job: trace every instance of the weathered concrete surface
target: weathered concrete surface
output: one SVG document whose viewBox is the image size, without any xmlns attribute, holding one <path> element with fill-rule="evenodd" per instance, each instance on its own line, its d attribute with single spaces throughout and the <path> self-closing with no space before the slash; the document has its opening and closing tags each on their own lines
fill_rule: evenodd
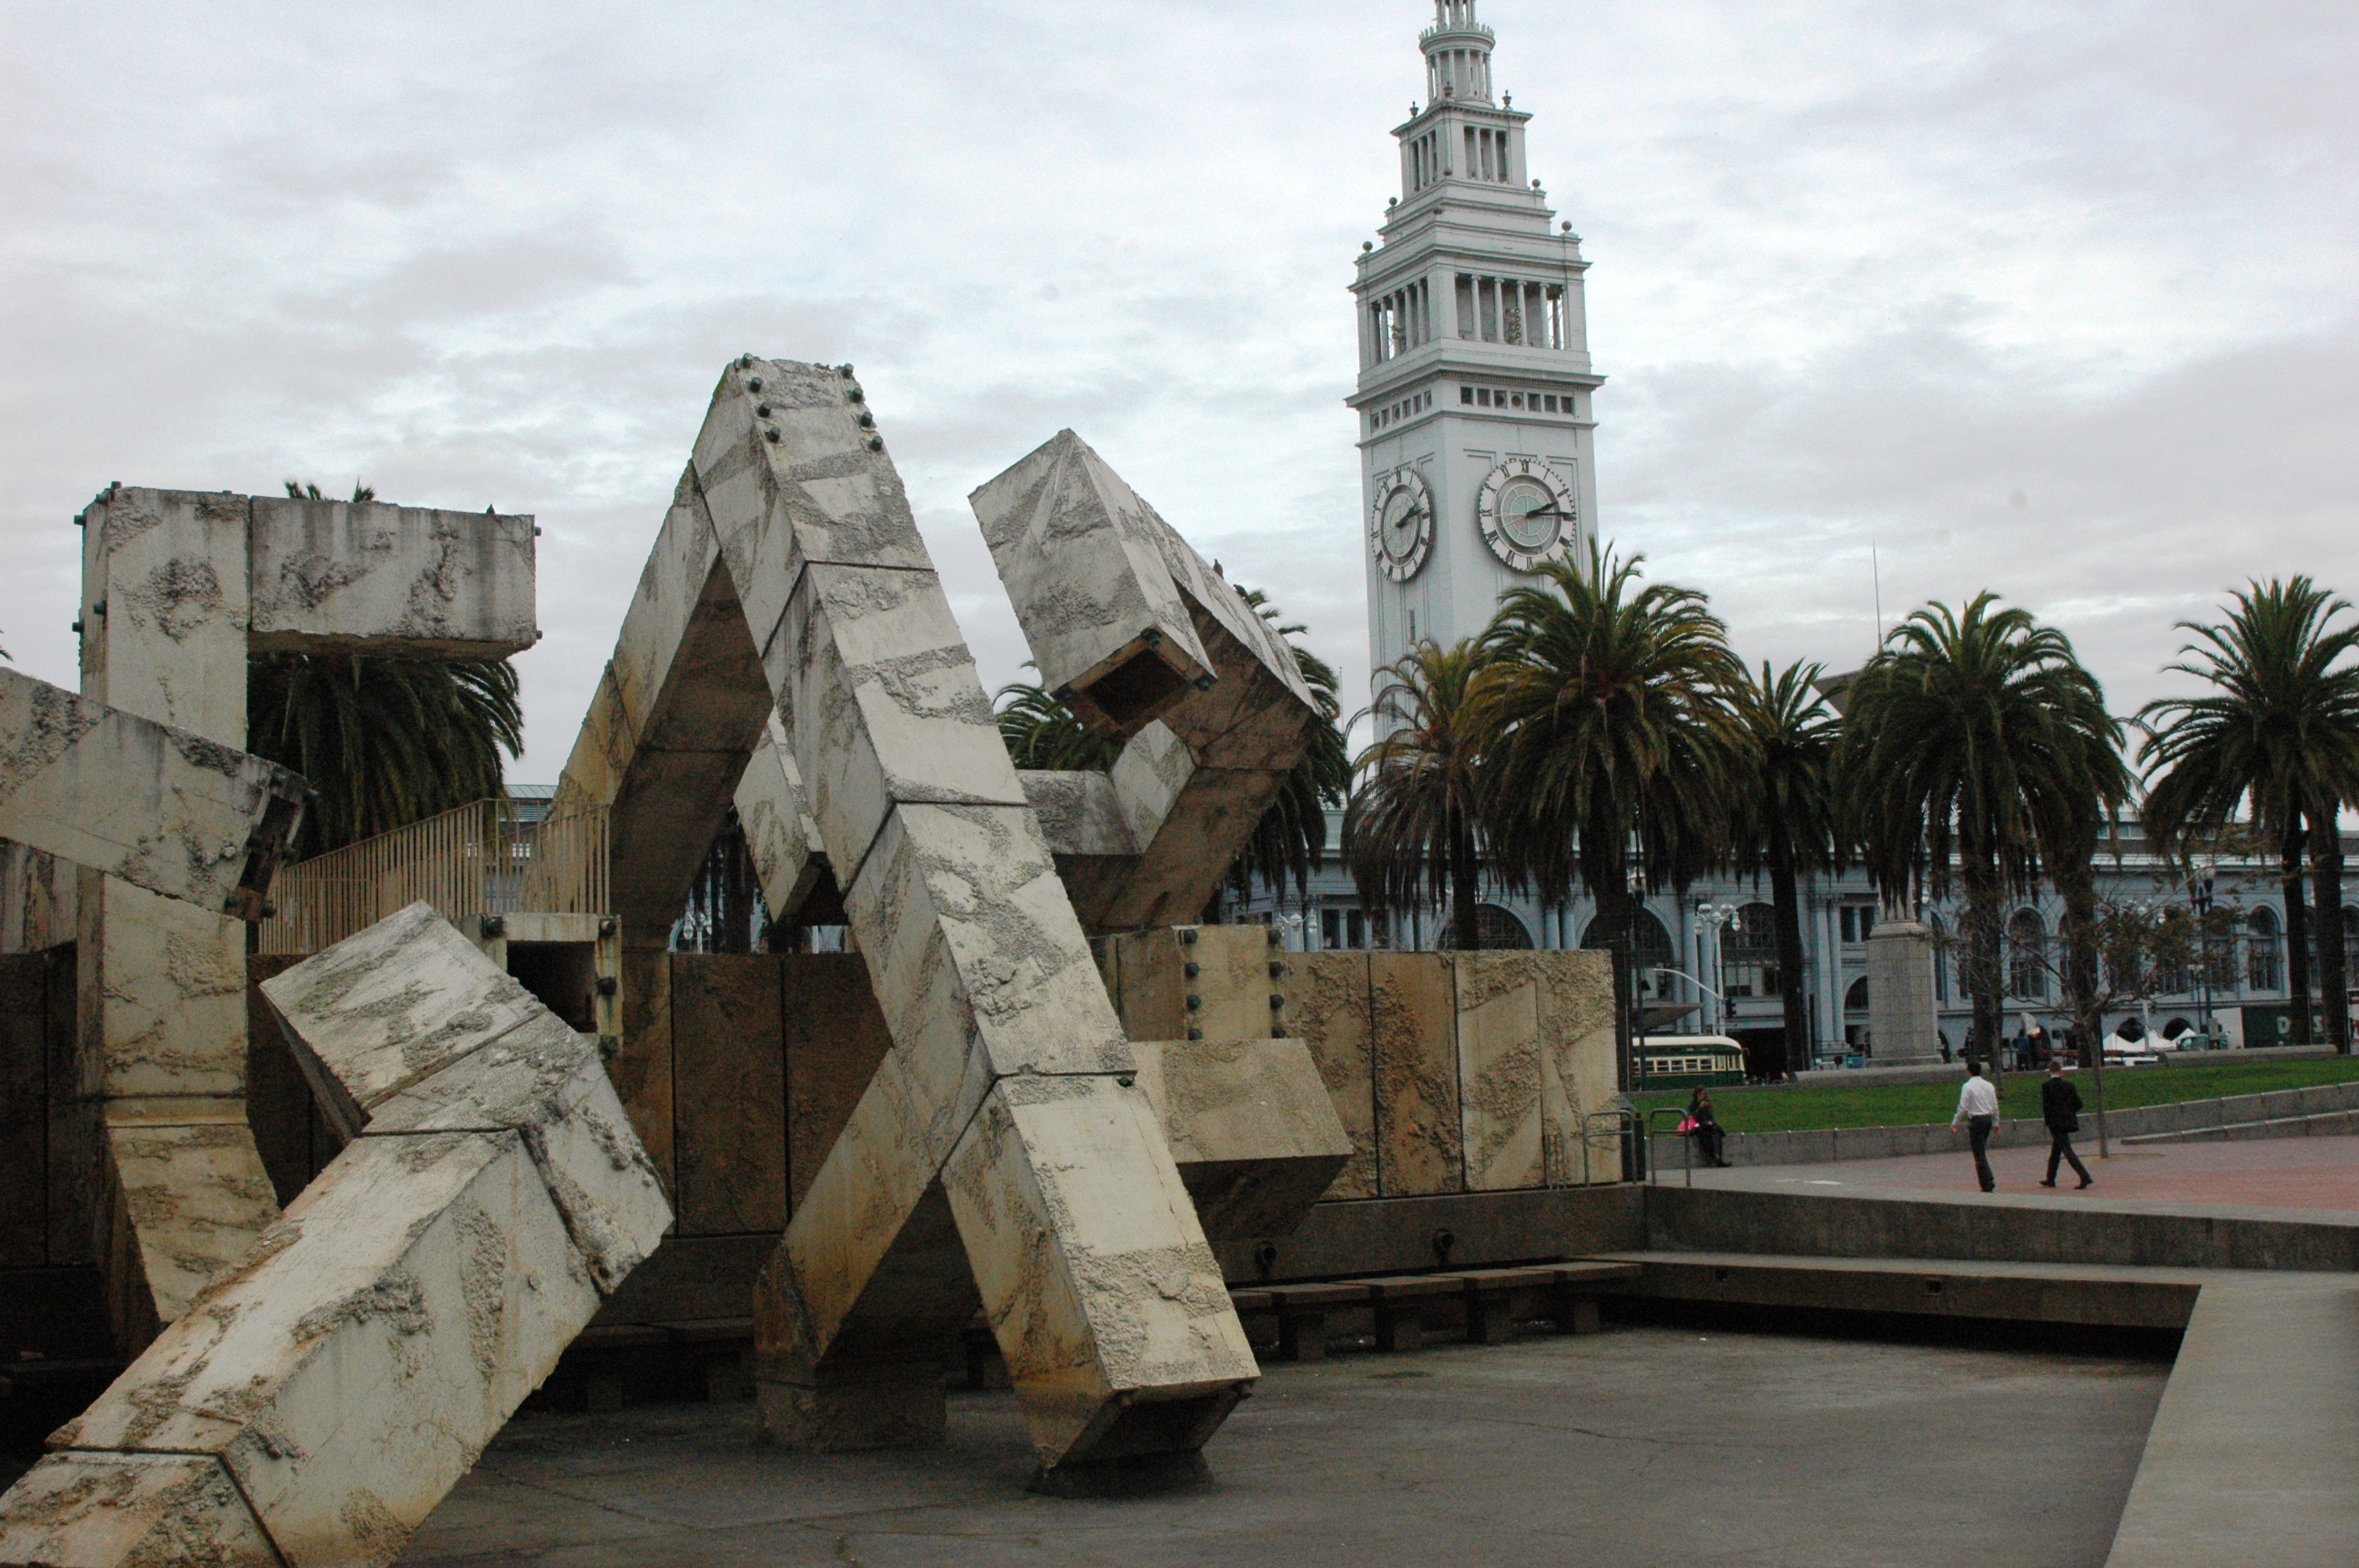
<svg viewBox="0 0 2359 1568">
<path fill-rule="evenodd" d="M 111 486 L 83 514 L 82 697 L 184 732 L 221 753 L 245 747 L 247 658 L 255 649 L 397 652 L 440 657 L 495 657 L 532 646 L 536 529 L 529 518 Z M 119 862 L 80 873 L 74 900 L 82 1039 L 76 1076 L 87 1121 L 119 1121 L 112 1102 L 128 1097 L 212 1101 L 242 1098 L 246 1042 L 244 927 L 211 906 L 168 904 L 115 875 Z M 187 1124 L 232 1129 L 182 1143 L 197 1162 L 163 1173 L 157 1190 L 210 1190 L 206 1225 L 182 1227 L 178 1206 L 102 1204 L 96 1238 L 128 1352 L 141 1343 L 129 1325 L 168 1322 L 187 1305 L 186 1285 L 242 1255 L 277 1215 L 264 1167 L 251 1137 L 192 1107 Z M 249 849 L 237 879 L 255 889 L 265 869 Z M 170 1122 L 169 1107 L 148 1105 L 138 1118 L 152 1128 Z M 118 1195 L 143 1184 L 117 1169 L 104 1175 Z M 239 1214 L 220 1202 L 245 1192 L 263 1195 Z M 174 1146 L 148 1140 L 149 1156 Z"/>
<path fill-rule="evenodd" d="M 124 1503 L 67 1516 L 57 1499 L 87 1492 L 90 1468 L 123 1455 L 219 1464 L 268 1540 L 259 1548 L 184 1477 L 177 1506 L 227 1541 L 217 1559 L 313 1565 L 389 1563 L 610 1294 L 655 1248 L 672 1215 L 589 1039 L 566 1027 L 422 902 L 263 983 L 263 990 L 324 1102 L 355 1137 L 235 1265 L 214 1275 L 100 1400 L 50 1439 L 54 1454 L 0 1501 L 0 1538 L 40 1530 L 39 1550 L 60 1561 L 133 1563 L 155 1560 L 136 1487 Z"/>
<path fill-rule="evenodd" d="M 1111 774 L 1114 806 L 1129 834 L 1130 852 L 1103 860 L 1074 853 L 1076 908 L 1091 931 L 1130 929 L 1193 920 L 1307 744 L 1317 711 L 1292 652 L 1232 587 L 1071 430 L 1065 430 L 970 496 L 1045 683 L 1093 727 L 1129 742 Z M 1097 828 L 1103 811 L 1073 818 Z"/>
<path fill-rule="evenodd" d="M 1455 1022 L 1467 1190 L 1475 1191 L 1537 1186 L 1547 1181 L 1542 1136 L 1542 1039 L 1539 1010 L 1542 984 L 1536 955 L 1473 953 L 1452 957 Z"/>
<path fill-rule="evenodd" d="M 1235 1239 L 1288 1236 L 1353 1155 L 1353 1148 L 1305 1043 L 1292 1039 L 1182 1040 L 1135 1044 L 1138 1086 L 1147 1096 L 1208 1239 L 1216 1247 Z"/>
<path fill-rule="evenodd" d="M 0 1516 L 0 1563 L 14 1568 L 111 1568 L 120 1564 L 197 1563 L 208 1568 L 283 1568 L 284 1562 L 256 1521 L 229 1473 L 217 1459 L 207 1456 L 134 1454 L 75 1454 L 47 1458 L 7 1494 Z"/>
<path fill-rule="evenodd" d="M 285 768 L 193 734 L 129 714 L 9 670 L 0 669 L 0 837 L 206 910 L 258 916 L 260 898 L 299 823 L 306 786 Z"/>
<path fill-rule="evenodd" d="M 1454 1033 L 1454 974 L 1449 955 L 1388 952 L 1369 954 L 1376 1101 L 1379 1192 L 1386 1196 L 1419 1195 L 1464 1190 L 1464 1147 Z"/>
<path fill-rule="evenodd" d="M 780 1231 L 788 1220 L 787 1072 L 780 1001 L 778 960 L 766 956 L 675 955 L 672 963 L 674 1077 L 679 1102 L 695 1109 L 676 1126 L 675 1155 L 680 1235 Z"/>
<path fill-rule="evenodd" d="M 773 711 L 733 798 L 772 922 L 791 925 L 812 894 L 833 881 L 824 843 L 809 811 L 785 725 Z"/>
<path fill-rule="evenodd" d="M 1016 1382 L 1042 1409 L 1070 1412 L 1074 1370 L 1037 1346 L 1079 1345 L 1106 1356 L 1090 1326 L 1133 1281 L 1059 1274 L 1060 1210 L 1045 1212 L 1046 1233 L 986 1225 L 981 1207 L 957 1213 L 937 1180 L 997 1084 L 1011 1075 L 1110 1078 L 1133 1065 L 1063 888 L 858 385 L 845 371 L 744 357 L 723 374 L 558 796 L 613 806 L 615 900 L 628 944 L 659 945 L 726 806 L 766 739 L 794 767 L 754 781 L 771 811 L 765 876 L 790 901 L 817 833 L 894 1043 L 803 1195 L 756 1303 L 764 1409 L 782 1440 L 821 1447 L 939 1434 L 939 1349 L 986 1273 L 1045 1303 L 1082 1302 L 1082 1317 L 1029 1341 L 1003 1340 Z M 1210 1339 L 1137 1382 L 1138 1366 L 1102 1364 L 1082 1381 L 1144 1401 L 1251 1377 Z M 1130 1245 L 1184 1260 L 1181 1293 L 1208 1301 L 1220 1281 L 1190 1209 L 1142 1199 Z M 1089 1144 L 1098 1183 L 1147 1195 L 1182 1190 L 1152 1121 L 1140 1138 Z M 1065 1119 L 1012 1116 L 976 1180 L 1016 1184 L 1020 1173 L 1064 1170 L 1066 1154 L 1030 1141 L 1081 1136 Z M 1049 1469 L 1082 1461 L 1108 1428 L 1060 1416 L 1042 1428 Z M 1049 1254 L 1044 1277 L 1003 1251 L 1017 1245 Z M 1242 731 L 1244 715 L 1211 713 L 1211 730 Z M 1198 1434 L 1171 1430 L 1165 1450 L 1191 1447 Z M 672 1039 L 675 1080 L 686 1042 Z M 1234 1323 L 1223 1296 L 1211 1314 Z"/>
<path fill-rule="evenodd" d="M 1594 951 L 1556 951 L 1534 956 L 1538 975 L 1541 1079 L 1541 1116 L 1547 1182 L 1558 1186 L 1621 1181 L 1623 1173 L 1619 1130 L 1609 1119 L 1590 1130 L 1584 1118 L 1608 1109 L 1618 1098 L 1611 968 L 1607 956 Z"/>
<path fill-rule="evenodd" d="M 2109 1568 L 2188 1568 L 2230 1563 L 2323 1568 L 2350 1563 L 2359 1534 L 2359 1487 L 2353 1484 L 2350 1457 L 2359 1438 L 2359 1400 L 2353 1398 L 2359 1362 L 2359 1286 L 2330 1275 L 2301 1278 L 2213 1275 L 2196 1302 L 2106 1563 Z"/>
<path fill-rule="evenodd" d="M 1294 972 L 1288 1010 L 1289 1033 L 1302 1038 L 1327 1087 L 1332 1106 L 1352 1143 L 1352 1154 L 1325 1195 L 1333 1200 L 1376 1196 L 1376 1116 L 1373 1061 L 1373 1006 L 1368 959 L 1364 953 L 1294 954 L 1288 960 Z"/>
<path fill-rule="evenodd" d="M 251 499 L 250 591 L 252 644 L 259 651 L 348 651 L 453 659 L 496 658 L 525 651 L 536 643 L 536 531 L 533 516 L 464 513 L 386 504 L 257 496 Z"/>
<path fill-rule="evenodd" d="M 1173 1497 L 1092 1503 L 1026 1498 L 1017 1490 L 1033 1457 L 1016 1402 L 1001 1392 L 953 1391 L 944 1447 L 925 1453 L 834 1459 L 762 1449 L 747 1405 L 646 1407 L 612 1415 L 534 1417 L 512 1425 L 411 1545 L 406 1568 L 470 1568 L 505 1556 L 570 1568 L 637 1568 L 643 1564 L 1261 1564 L 1467 1563 L 1561 1568 L 1729 1563 L 1843 1568 L 2090 1568 L 2103 1561 L 2168 1368 L 2158 1362 L 2099 1355 L 1899 1345 L 1664 1327 L 1611 1327 L 1603 1334 L 1273 1366 L 1211 1447 L 1220 1486 Z"/>
<path fill-rule="evenodd" d="M 1933 984 L 1934 952 L 1930 930 L 1916 919 L 1886 914 L 1875 926 L 1867 944 L 1871 1035 L 1876 1062 L 1889 1066 L 1935 1062 L 1940 1055 Z"/>
<path fill-rule="evenodd" d="M 509 1131 L 519 1133 L 580 1252 L 602 1292 L 609 1294 L 649 1254 L 674 1219 L 660 1183 L 603 1069 L 593 1039 L 572 1031 L 422 901 L 262 984 L 323 1107 L 349 1137 Z"/>
</svg>

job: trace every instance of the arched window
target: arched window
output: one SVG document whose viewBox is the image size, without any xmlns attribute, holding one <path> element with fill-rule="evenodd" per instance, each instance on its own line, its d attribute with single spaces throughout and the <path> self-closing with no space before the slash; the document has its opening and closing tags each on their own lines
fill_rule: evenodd
<svg viewBox="0 0 2359 1568">
<path fill-rule="evenodd" d="M 2246 984 L 2251 990 L 2274 991 L 2283 989 L 2283 946 L 2278 917 L 2274 909 L 2264 906 L 2253 909 L 2246 922 L 2247 939 Z"/>
<path fill-rule="evenodd" d="M 1485 903 L 1477 904 L 1479 946 L 1485 950 L 1530 950 L 1535 946 L 1530 933 L 1516 915 L 1495 904 Z"/>
<path fill-rule="evenodd" d="M 2133 1017 L 2125 1018 L 2115 1032 L 2119 1038 L 2126 1042 L 2133 1042 L 2144 1038 L 2144 1028 L 2140 1018 Z"/>
<path fill-rule="evenodd" d="M 2044 1001 L 2048 994 L 2046 931 L 2038 913 L 2025 908 L 2017 912 L 2009 920 L 2007 927 L 2008 993 L 2016 999 Z"/>
<path fill-rule="evenodd" d="M 1642 995 L 1655 996 L 1663 989 L 1665 978 L 1653 972 L 1658 969 L 1675 967 L 1674 952 L 1667 927 L 1648 910 L 1638 911 L 1633 964 L 1642 971 Z M 1586 929 L 1581 945 L 1584 949 L 1598 950 L 1609 946 L 1609 935 L 1603 920 L 1593 920 Z"/>
<path fill-rule="evenodd" d="M 2186 1018 L 2173 1017 L 2168 1021 L 2161 1031 L 2162 1035 L 2165 1039 L 2174 1041 L 2192 1029 L 2193 1025 Z"/>
<path fill-rule="evenodd" d="M 1721 935 L 1722 989 L 1729 998 L 1781 995 L 1781 982 L 1777 965 L 1776 910 L 1772 904 L 1756 902 L 1742 907 L 1734 922 L 1723 929 Z"/>
<path fill-rule="evenodd" d="M 1844 1006 L 1846 1013 L 1865 1013 L 1870 1008 L 1869 979 L 1865 977 L 1862 977 L 1854 982 L 1845 994 Z"/>
</svg>

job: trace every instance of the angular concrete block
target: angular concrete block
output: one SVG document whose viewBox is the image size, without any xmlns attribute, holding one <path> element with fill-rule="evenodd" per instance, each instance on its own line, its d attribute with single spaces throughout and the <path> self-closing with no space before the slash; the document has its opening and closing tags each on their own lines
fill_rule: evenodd
<svg viewBox="0 0 2359 1568">
<path fill-rule="evenodd" d="M 360 1138 L 339 1156 L 241 1262 L 221 1275 L 92 1408 L 50 1438 L 54 1451 L 143 1451 L 217 1456 L 229 1469 L 278 1549 L 293 1565 L 389 1562 L 594 1312 L 599 1295 L 519 1135 L 505 1132 Z"/>
<path fill-rule="evenodd" d="M 810 812 L 835 866 L 854 875 L 892 806 L 898 802 L 1019 806 L 1027 803 L 975 669 L 937 579 L 929 572 L 819 564 L 807 568 L 766 658 Z"/>
<path fill-rule="evenodd" d="M 1541 989 L 1540 955 L 1523 953 L 1473 953 L 1452 957 L 1466 1187 L 1470 1191 L 1515 1189 L 1545 1185 L 1542 1130 Z"/>
<path fill-rule="evenodd" d="M 1132 1069 L 1129 1049 L 1031 813 L 1022 806 L 904 806 L 897 810 L 846 897 L 846 909 L 896 1046 L 929 1130 L 926 1145 L 936 1166 L 968 1123 L 992 1078 L 1016 1073 L 1115 1073 Z"/>
<path fill-rule="evenodd" d="M 1450 955 L 1420 953 L 1371 953 L 1370 963 L 1380 1193 L 1386 1197 L 1463 1191 L 1464 1162 L 1459 1075 L 1454 1037 L 1455 1008 Z"/>
<path fill-rule="evenodd" d="M 0 1568 L 139 1568 L 143 1565 L 201 1564 L 204 1568 L 284 1568 L 284 1563 L 219 1459 L 208 1456 L 140 1454 L 60 1454 L 44 1457 L 0 1498 Z"/>
<path fill-rule="evenodd" d="M 1303 1041 L 1288 1039 L 1169 1041 L 1136 1044 L 1137 1086 L 1146 1093 L 1204 1232 L 1212 1243 L 1288 1235 L 1352 1156 L 1353 1145 L 1334 1110 L 1316 1065 Z"/>
<path fill-rule="evenodd" d="M 80 1047 L 72 1095 L 92 1098 L 162 1096 L 233 1097 L 243 1093 L 245 1049 L 245 925 L 183 901 L 168 899 L 114 878 L 87 875 L 77 901 L 81 925 L 77 946 Z"/>
<path fill-rule="evenodd" d="M 1584 1153 L 1582 1142 L 1585 1115 L 1608 1109 L 1618 1097 L 1614 1039 L 1614 1009 L 1609 956 L 1598 951 L 1552 951 L 1536 956 L 1540 979 L 1542 1121 L 1547 1178 L 1551 1186 L 1620 1181 L 1621 1149 L 1618 1138 L 1603 1123 Z"/>
<path fill-rule="evenodd" d="M 134 716 L 8 670 L 0 669 L 0 836 L 207 910 L 259 914 L 259 898 L 299 824 L 307 787 L 297 775 L 277 765 L 192 733 Z"/>
<path fill-rule="evenodd" d="M 239 494 L 114 488 L 100 497 L 84 514 L 82 695 L 112 707 L 238 748 L 245 744 L 250 608 L 248 573 L 249 499 Z"/>
<path fill-rule="evenodd" d="M 206 1100 L 175 1098 L 159 1102 L 105 1101 L 103 1130 L 111 1252 L 123 1265 L 109 1271 L 110 1308 L 118 1344 L 144 1345 L 161 1325 L 176 1321 L 215 1274 L 245 1254 L 279 1215 L 277 1195 L 247 1124 L 242 1098 Z"/>
<path fill-rule="evenodd" d="M 1103 1076 L 1003 1078 L 947 1163 L 942 1180 L 996 1339 L 1006 1357 L 1044 1470 L 1142 1452 L 1194 1450 L 1259 1374 L 1212 1254 L 1144 1093 Z"/>
<path fill-rule="evenodd" d="M 810 814 L 792 752 L 792 738 L 774 710 L 734 794 L 734 803 L 773 924 L 792 924 L 807 900 L 832 877 L 824 842 Z"/>
<path fill-rule="evenodd" d="M 1360 952 L 1293 954 L 1287 960 L 1294 971 L 1288 1011 L 1289 1033 L 1301 1038 L 1318 1068 L 1340 1123 L 1351 1140 L 1352 1154 L 1324 1195 L 1337 1199 L 1377 1196 L 1375 1097 L 1372 1053 L 1373 1022 L 1368 956 Z"/>
<path fill-rule="evenodd" d="M 577 1249 L 602 1292 L 610 1295 L 653 1251 L 673 1222 L 673 1214 L 652 1162 L 636 1136 L 601 1061 L 595 1043 L 544 1011 L 381 1104 L 363 1133 L 366 1137 L 455 1131 L 516 1131 L 522 1136 Z"/>
<path fill-rule="evenodd" d="M 1069 428 L 969 496 L 1043 681 L 1095 730 L 1126 736 L 1180 700 L 1194 683 L 1213 674 L 1184 600 L 1163 555 L 1160 519 Z"/>
<path fill-rule="evenodd" d="M 256 496 L 251 501 L 251 595 L 253 643 L 258 650 L 342 650 L 459 659 L 496 658 L 525 651 L 537 642 L 535 524 L 532 516 L 453 512 L 377 503 Z"/>
<path fill-rule="evenodd" d="M 493 965 L 431 905 L 420 900 L 264 984 L 262 989 L 277 1011 L 325 1112 L 347 1138 L 358 1133 L 376 1107 L 473 1049 L 546 1011 L 520 984 Z"/>
</svg>

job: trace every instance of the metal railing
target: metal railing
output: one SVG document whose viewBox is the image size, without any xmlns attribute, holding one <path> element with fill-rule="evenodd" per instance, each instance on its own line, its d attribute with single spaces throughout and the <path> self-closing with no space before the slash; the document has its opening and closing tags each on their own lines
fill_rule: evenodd
<svg viewBox="0 0 2359 1568">
<path fill-rule="evenodd" d="M 1634 1146 L 1630 1134 L 1636 1121 L 1636 1111 L 1628 1103 L 1624 1102 L 1603 1109 L 1582 1115 L 1581 1137 L 1584 1187 L 1594 1184 L 1591 1152 L 1593 1148 L 1613 1148 L 1624 1151 L 1624 1166 L 1620 1178 L 1626 1182 L 1637 1178 L 1629 1168 Z M 1600 1132 L 1598 1124 L 1610 1124 L 1610 1130 Z M 1643 1161 L 1643 1152 L 1641 1148 L 1637 1157 Z"/>
<path fill-rule="evenodd" d="M 1653 1157 L 1652 1144 L 1656 1136 L 1655 1128 L 1656 1119 L 1668 1116 L 1675 1119 L 1671 1126 L 1682 1150 L 1685 1185 L 1692 1187 L 1692 1166 L 1693 1139 L 1678 1131 L 1679 1123 L 1688 1115 L 1685 1107 L 1652 1107 L 1647 1111 L 1645 1141 L 1647 1146 L 1647 1180 L 1649 1184 L 1658 1185 L 1659 1166 Z"/>
<path fill-rule="evenodd" d="M 414 902 L 424 900 L 454 923 L 486 914 L 535 913 L 598 914 L 608 913 L 611 900 L 607 810 L 596 806 L 542 819 L 535 804 L 495 799 L 480 801 L 279 870 L 269 891 L 276 912 L 259 925 L 259 951 L 266 954 L 307 954 L 321 951 Z"/>
</svg>

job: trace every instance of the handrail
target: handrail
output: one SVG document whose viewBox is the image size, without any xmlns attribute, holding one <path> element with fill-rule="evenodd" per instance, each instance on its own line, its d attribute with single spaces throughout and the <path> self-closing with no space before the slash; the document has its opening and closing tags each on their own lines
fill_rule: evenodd
<svg viewBox="0 0 2359 1568">
<path fill-rule="evenodd" d="M 1593 1184 L 1593 1181 L 1590 1152 L 1593 1146 L 1612 1146 L 1625 1140 L 1636 1114 L 1635 1108 L 1625 1102 L 1604 1109 L 1586 1113 L 1582 1116 L 1581 1139 L 1583 1170 L 1583 1186 Z M 1614 1124 L 1614 1130 L 1604 1136 L 1602 1144 L 1599 1135 L 1593 1130 L 1592 1123 L 1609 1121 Z M 1625 1171 L 1623 1180 L 1630 1179 L 1629 1173 Z"/>
<path fill-rule="evenodd" d="M 527 817 L 511 799 L 475 802 L 280 870 L 271 889 L 275 913 L 260 926 L 258 951 L 267 954 L 306 954 L 321 951 L 410 903 L 423 899 L 454 923 L 490 914 L 605 914 L 611 905 L 607 811 L 599 806 L 543 818 Z"/>
<path fill-rule="evenodd" d="M 1658 1185 L 1658 1165 L 1652 1157 L 1651 1143 L 1655 1136 L 1654 1122 L 1656 1118 L 1665 1116 L 1684 1119 L 1687 1113 L 1683 1106 L 1648 1108 L 1647 1114 L 1647 1135 L 1648 1146 L 1648 1181 L 1650 1185 Z M 1692 1188 L 1692 1140 L 1677 1130 L 1678 1123 L 1673 1122 L 1673 1132 L 1682 1146 L 1685 1185 Z"/>
</svg>

